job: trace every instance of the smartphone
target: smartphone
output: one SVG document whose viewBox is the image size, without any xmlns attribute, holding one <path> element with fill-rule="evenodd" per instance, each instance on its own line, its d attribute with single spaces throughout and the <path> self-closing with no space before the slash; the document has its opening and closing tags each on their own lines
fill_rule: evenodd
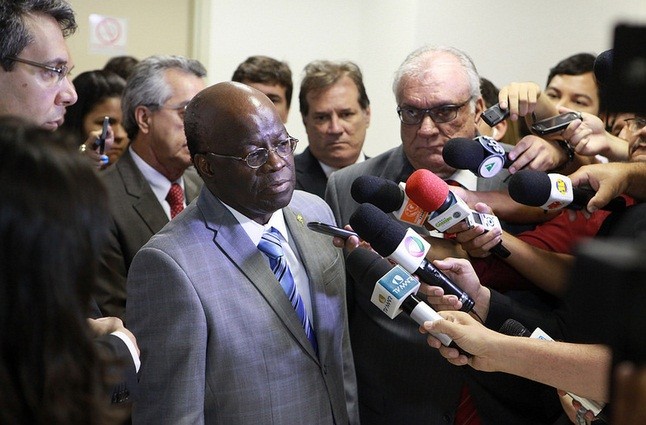
<svg viewBox="0 0 646 425">
<path fill-rule="evenodd" d="M 351 236 L 359 236 L 355 232 L 344 229 L 320 222 L 308 222 L 307 224 L 308 228 L 319 233 L 321 233 L 332 236 L 340 237 L 346 239 Z"/>
<path fill-rule="evenodd" d="M 99 152 L 102 156 L 103 155 L 105 150 L 105 142 L 107 135 L 109 123 L 109 117 L 105 115 L 102 126 L 102 131 L 101 135 L 99 139 Z"/>
<path fill-rule="evenodd" d="M 491 127 L 493 127 L 509 116 L 509 110 L 502 110 L 499 105 L 500 104 L 496 104 L 486 110 L 482 114 L 482 118 L 485 122 L 485 123 Z"/>
<path fill-rule="evenodd" d="M 569 124 L 571 122 L 577 119 L 581 119 L 581 114 L 577 112 L 569 112 L 551 117 L 534 123 L 531 127 L 531 131 L 539 135 L 546 135 L 558 132 L 564 130 Z"/>
</svg>

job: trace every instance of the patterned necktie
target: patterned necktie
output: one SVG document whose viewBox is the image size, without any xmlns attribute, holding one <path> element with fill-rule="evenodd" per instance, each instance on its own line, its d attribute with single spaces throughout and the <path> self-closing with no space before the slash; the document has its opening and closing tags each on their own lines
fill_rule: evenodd
<svg viewBox="0 0 646 425">
<path fill-rule="evenodd" d="M 263 252 L 268 257 L 270 266 L 275 276 L 285 292 L 297 314 L 302 324 L 308 339 L 318 354 L 317 341 L 313 329 L 306 313 L 304 304 L 300 296 L 296 290 L 296 286 L 292 275 L 287 264 L 282 246 L 276 229 L 272 227 L 270 231 L 265 231 L 258 245 L 259 250 Z"/>
<path fill-rule="evenodd" d="M 184 208 L 184 195 L 183 191 L 181 187 L 178 183 L 172 183 L 171 187 L 166 197 L 166 201 L 169 203 L 170 207 L 171 219 L 181 212 Z"/>
</svg>

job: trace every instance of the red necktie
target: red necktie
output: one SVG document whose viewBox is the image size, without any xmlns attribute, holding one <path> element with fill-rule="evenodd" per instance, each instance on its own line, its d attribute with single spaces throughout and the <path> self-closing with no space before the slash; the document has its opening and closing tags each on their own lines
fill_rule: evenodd
<svg viewBox="0 0 646 425">
<path fill-rule="evenodd" d="M 171 187 L 167 195 L 166 199 L 170 205 L 171 219 L 181 212 L 184 208 L 184 196 L 183 191 L 181 187 L 178 183 L 172 183 Z"/>
</svg>

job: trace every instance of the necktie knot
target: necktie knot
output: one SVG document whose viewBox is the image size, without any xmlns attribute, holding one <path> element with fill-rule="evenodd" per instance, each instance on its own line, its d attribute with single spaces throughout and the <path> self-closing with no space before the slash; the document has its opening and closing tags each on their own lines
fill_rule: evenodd
<svg viewBox="0 0 646 425">
<path fill-rule="evenodd" d="M 271 259 L 275 260 L 283 256 L 284 252 L 276 229 L 272 227 L 269 231 L 264 232 L 260 241 L 257 247 Z"/>
<path fill-rule="evenodd" d="M 170 204 L 171 219 L 181 212 L 184 208 L 184 195 L 183 191 L 181 187 L 178 183 L 172 183 L 171 187 L 166 197 L 166 201 Z"/>
</svg>

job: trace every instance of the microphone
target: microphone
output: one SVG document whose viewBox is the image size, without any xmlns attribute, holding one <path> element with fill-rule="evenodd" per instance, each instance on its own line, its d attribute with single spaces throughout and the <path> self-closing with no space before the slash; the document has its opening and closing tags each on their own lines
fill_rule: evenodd
<svg viewBox="0 0 646 425">
<path fill-rule="evenodd" d="M 383 257 L 387 257 L 400 265 L 410 273 L 418 275 L 421 280 L 431 285 L 438 286 L 444 290 L 445 294 L 454 295 L 462 302 L 462 311 L 469 312 L 474 306 L 474 300 L 465 292 L 455 284 L 444 274 L 429 262 L 425 257 L 431 245 L 412 229 L 405 229 L 398 223 L 393 221 L 382 211 L 372 204 L 364 203 L 359 206 L 349 219 L 350 224 L 356 233 L 364 240 L 369 242 L 372 248 Z"/>
<path fill-rule="evenodd" d="M 496 175 L 504 168 L 509 168 L 513 161 L 510 160 L 503 147 L 494 139 L 488 136 L 479 136 L 474 139 L 462 138 L 454 138 L 447 141 L 443 149 L 442 155 L 445 163 L 454 168 L 468 170 L 480 177 L 486 178 L 490 178 Z"/>
<path fill-rule="evenodd" d="M 430 171 L 423 169 L 418 169 L 407 179 L 405 190 L 408 196 L 425 211 L 431 211 L 426 221 L 439 231 L 443 232 L 454 225 L 462 221 L 466 221 L 467 225 L 472 228 L 474 224 L 482 224 L 486 231 L 501 227 L 498 219 L 495 215 L 479 213 L 470 209 L 466 203 L 450 191 L 448 184 Z M 510 253 L 500 242 L 490 251 L 503 258 L 509 257 Z"/>
<path fill-rule="evenodd" d="M 355 281 L 361 284 L 372 284 L 376 282 L 371 298 L 372 303 L 392 320 L 403 311 L 421 326 L 426 321 L 432 321 L 443 319 L 435 310 L 416 296 L 420 282 L 412 276 L 401 266 L 394 266 L 375 252 L 362 248 L 358 248 L 349 253 L 346 259 L 346 269 Z M 444 333 L 433 333 L 445 346 L 449 346 L 453 340 Z"/>
<path fill-rule="evenodd" d="M 549 174 L 536 170 L 521 170 L 510 177 L 508 188 L 510 197 L 515 201 L 525 205 L 539 207 L 548 211 L 566 208 L 576 210 L 585 209 L 588 203 L 595 193 L 593 190 L 573 187 L 570 179 L 566 176 L 554 173 Z M 613 199 L 601 209 L 608 211 L 623 211 L 626 207 L 625 200 L 622 196 Z"/>
<path fill-rule="evenodd" d="M 355 201 L 361 204 L 366 203 L 371 203 L 387 213 L 392 212 L 395 218 L 406 223 L 421 226 L 425 223 L 428 213 L 420 208 L 413 202 L 409 199 L 404 190 L 405 183 L 398 183 L 376 176 L 364 175 L 356 178 L 352 184 L 351 189 L 351 195 Z"/>
<path fill-rule="evenodd" d="M 536 339 L 540 339 L 548 341 L 555 341 L 541 329 L 537 327 L 532 333 L 519 322 L 513 319 L 507 319 L 500 328 L 500 333 L 502 333 L 510 336 L 527 337 Z M 592 400 L 578 396 L 569 392 L 566 393 L 571 396 L 571 397 L 581 403 L 582 406 L 588 410 L 592 411 L 597 419 L 606 419 L 599 415 L 605 404 L 603 403 L 598 403 Z"/>
</svg>

